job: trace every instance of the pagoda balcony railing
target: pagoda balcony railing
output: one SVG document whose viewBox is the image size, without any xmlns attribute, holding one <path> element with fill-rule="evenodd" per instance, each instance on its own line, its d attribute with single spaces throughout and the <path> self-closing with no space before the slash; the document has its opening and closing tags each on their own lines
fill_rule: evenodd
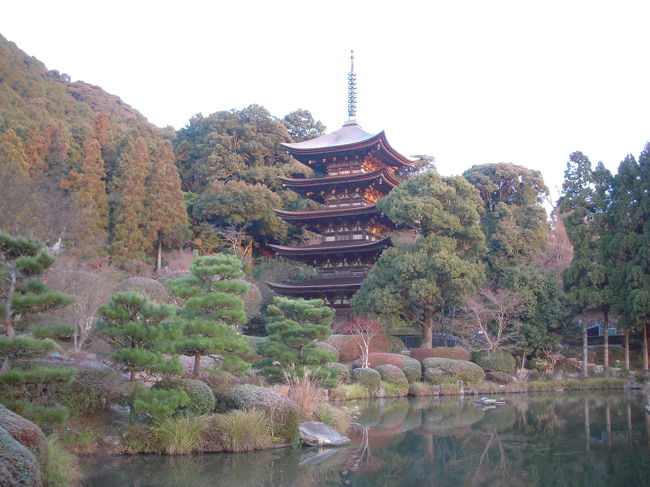
<svg viewBox="0 0 650 487">
<path fill-rule="evenodd" d="M 344 270 L 333 269 L 333 270 L 328 269 L 326 270 L 321 270 L 317 273 L 319 278 L 336 279 L 365 278 L 368 273 L 368 269 Z"/>
</svg>

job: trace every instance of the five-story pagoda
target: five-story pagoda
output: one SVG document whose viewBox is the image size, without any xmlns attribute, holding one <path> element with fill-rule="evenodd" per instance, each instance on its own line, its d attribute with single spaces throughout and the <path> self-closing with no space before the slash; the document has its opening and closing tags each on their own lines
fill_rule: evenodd
<svg viewBox="0 0 650 487">
<path fill-rule="evenodd" d="M 282 178 L 283 185 L 323 205 L 322 209 L 302 211 L 275 210 L 276 214 L 288 223 L 299 225 L 319 235 L 318 243 L 301 246 L 272 246 L 278 255 L 314 266 L 317 270 L 317 278 L 291 283 L 267 283 L 271 289 L 281 294 L 296 297 L 324 299 L 326 304 L 336 309 L 337 321 L 346 321 L 351 315 L 349 301 L 383 250 L 391 244 L 387 235 L 392 229 L 391 222 L 381 214 L 374 204 L 400 182 L 394 173 L 413 164 L 415 159 L 403 156 L 390 146 L 383 131 L 376 134 L 368 134 L 356 123 L 356 80 L 353 64 L 348 79 L 348 119 L 339 130 L 308 141 L 283 145 L 294 158 L 324 176 L 309 178 Z"/>
</svg>

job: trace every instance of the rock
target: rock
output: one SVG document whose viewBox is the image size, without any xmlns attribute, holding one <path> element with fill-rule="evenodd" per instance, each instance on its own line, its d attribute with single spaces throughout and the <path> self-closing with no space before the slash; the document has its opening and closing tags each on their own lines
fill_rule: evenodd
<svg viewBox="0 0 650 487">
<path fill-rule="evenodd" d="M 485 373 L 482 368 L 475 364 L 467 361 L 441 358 L 428 358 L 423 360 L 422 364 L 425 370 L 424 375 L 425 379 L 431 383 L 435 383 L 455 381 L 462 381 L 468 383 L 474 383 L 485 377 Z"/>
<path fill-rule="evenodd" d="M 428 348 L 417 348 L 410 351 L 410 356 L 417 360 L 421 361 L 427 358 L 431 358 L 435 357 L 469 361 L 471 357 L 471 352 L 464 348 L 456 346 L 457 347 L 437 347 L 426 349 Z"/>
<path fill-rule="evenodd" d="M 311 446 L 340 446 L 350 443 L 350 439 L 348 437 L 341 435 L 328 425 L 324 423 L 313 421 L 299 423 L 299 435 L 304 444 Z"/>
<path fill-rule="evenodd" d="M 4 487 L 42 487 L 41 467 L 36 457 L 30 450 L 15 439 L 4 428 L 0 427 L 0 484 Z"/>
<path fill-rule="evenodd" d="M 379 372 L 382 381 L 389 382 L 396 384 L 407 384 L 408 382 L 406 376 L 402 370 L 396 366 L 389 364 L 378 365 L 375 369 Z"/>
<path fill-rule="evenodd" d="M 23 446 L 29 450 L 41 464 L 46 465 L 48 460 L 46 440 L 42 430 L 35 424 L 1 405 L 0 406 L 0 427 L 10 435 Z"/>
<path fill-rule="evenodd" d="M 369 353 L 369 359 L 370 367 L 375 368 L 380 365 L 388 364 L 393 365 L 401 369 L 406 376 L 409 383 L 415 382 L 420 379 L 422 372 L 422 368 L 420 362 L 410 357 L 397 353 Z M 355 367 L 361 367 L 361 363 L 358 359 L 354 364 Z"/>
<path fill-rule="evenodd" d="M 354 381 L 364 386 L 368 391 L 372 393 L 376 392 L 379 388 L 381 383 L 381 377 L 378 371 L 368 368 L 356 368 L 352 370 L 352 377 Z"/>
</svg>

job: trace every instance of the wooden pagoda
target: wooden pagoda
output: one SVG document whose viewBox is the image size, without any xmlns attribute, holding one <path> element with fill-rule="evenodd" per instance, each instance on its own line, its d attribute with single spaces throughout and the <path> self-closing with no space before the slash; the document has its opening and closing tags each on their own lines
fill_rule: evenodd
<svg viewBox="0 0 650 487">
<path fill-rule="evenodd" d="M 367 133 L 355 121 L 355 77 L 353 67 L 349 75 L 349 118 L 339 130 L 308 141 L 282 144 L 293 157 L 323 176 L 310 178 L 282 178 L 283 184 L 292 190 L 323 205 L 322 209 L 302 211 L 275 210 L 276 214 L 288 223 L 299 225 L 319 235 L 317 243 L 300 246 L 271 245 L 278 255 L 314 266 L 317 270 L 317 277 L 306 281 L 281 283 L 267 282 L 270 288 L 280 294 L 308 299 L 319 298 L 336 310 L 336 322 L 345 322 L 351 315 L 349 301 L 383 250 L 392 244 L 387 235 L 392 229 L 391 222 L 381 214 L 374 204 L 400 182 L 394 172 L 414 164 L 415 160 L 400 154 L 390 146 L 383 131 L 376 134 Z"/>
</svg>

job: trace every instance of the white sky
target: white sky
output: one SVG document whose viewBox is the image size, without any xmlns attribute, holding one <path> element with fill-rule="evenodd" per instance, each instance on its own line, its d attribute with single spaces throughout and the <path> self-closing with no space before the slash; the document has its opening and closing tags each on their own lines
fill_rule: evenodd
<svg viewBox="0 0 650 487">
<path fill-rule="evenodd" d="M 595 162 L 602 160 L 613 171 L 628 152 L 637 156 L 650 137 L 650 37 L 648 33 L 650 2 L 642 0 L 485 1 L 371 1 L 247 0 L 123 1 L 22 0 L 3 3 L 0 12 L 0 34 L 52 68 L 116 94 L 159 126 L 183 127 L 192 115 L 261 104 L 279 118 L 298 108 L 308 109 L 331 130 L 339 128 L 347 116 L 346 86 L 350 49 L 354 49 L 359 92 L 357 121 L 369 132 L 385 130 L 392 145 L 403 154 L 432 154 L 442 175 L 457 174 L 477 163 L 510 162 L 541 170 L 549 187 L 560 186 L 569 153 L 581 149 Z"/>
</svg>

